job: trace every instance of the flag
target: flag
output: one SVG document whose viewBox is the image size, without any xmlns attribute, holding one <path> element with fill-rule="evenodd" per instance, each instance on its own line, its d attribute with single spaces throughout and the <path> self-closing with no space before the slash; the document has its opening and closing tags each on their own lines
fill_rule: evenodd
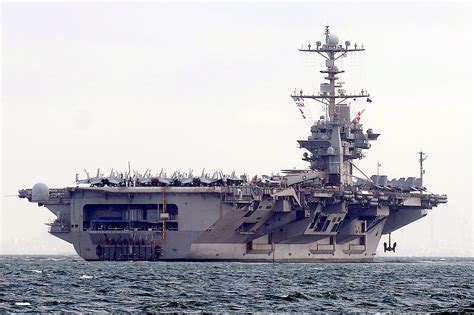
<svg viewBox="0 0 474 315">
<path fill-rule="evenodd" d="M 301 109 L 305 107 L 304 100 L 304 98 L 296 97 L 292 97 L 293 100 L 297 106 L 304 120 L 306 117 L 303 110 Z"/>
<path fill-rule="evenodd" d="M 369 98 L 368 97 L 366 101 L 370 103 L 373 101 Z"/>
<path fill-rule="evenodd" d="M 361 113 L 362 115 L 365 111 L 365 109 L 361 109 L 363 110 L 359 111 L 352 121 L 352 123 L 356 124 L 360 122 L 361 117 Z"/>
<path fill-rule="evenodd" d="M 299 108 L 300 112 L 302 115 L 303 119 L 306 119 L 306 117 L 302 109 Z"/>
<path fill-rule="evenodd" d="M 302 98 L 297 97 L 293 97 L 293 99 L 295 103 L 298 107 L 303 107 L 305 106 L 304 101 L 304 99 Z"/>
</svg>

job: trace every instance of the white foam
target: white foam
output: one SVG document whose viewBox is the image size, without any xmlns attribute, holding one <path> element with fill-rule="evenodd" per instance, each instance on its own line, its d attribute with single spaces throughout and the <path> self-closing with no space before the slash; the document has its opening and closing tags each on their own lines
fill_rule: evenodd
<svg viewBox="0 0 474 315">
<path fill-rule="evenodd" d="M 29 306 L 32 305 L 28 302 L 16 302 L 15 305 L 18 306 Z"/>
<path fill-rule="evenodd" d="M 40 270 L 29 270 L 32 272 L 41 274 L 42 273 L 44 272 Z"/>
<path fill-rule="evenodd" d="M 95 277 L 87 275 L 83 275 L 79 278 L 84 279 L 92 279 Z"/>
</svg>

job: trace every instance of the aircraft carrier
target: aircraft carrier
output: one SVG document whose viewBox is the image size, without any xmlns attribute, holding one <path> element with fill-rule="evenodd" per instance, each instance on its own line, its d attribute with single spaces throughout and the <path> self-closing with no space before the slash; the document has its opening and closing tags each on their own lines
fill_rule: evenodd
<svg viewBox="0 0 474 315">
<path fill-rule="evenodd" d="M 31 188 L 19 190 L 19 197 L 46 207 L 58 217 L 50 225 L 49 233 L 72 244 L 79 255 L 86 260 L 108 260 L 119 261 L 140 260 L 155 261 L 164 260 L 283 261 L 309 262 L 314 261 L 373 261 L 381 237 L 427 215 L 427 210 L 447 201 L 447 196 L 429 192 L 423 185 L 423 161 L 427 158 L 423 152 L 419 152 L 420 171 L 419 178 L 412 176 L 389 180 L 387 175 L 366 175 L 354 162 L 365 157 L 365 152 L 380 135 L 371 129 L 364 130 L 359 113 L 351 115 L 350 101 L 358 100 L 371 102 L 370 96 L 364 89 L 359 93 L 346 93 L 338 77 L 344 71 L 336 66 L 337 59 L 365 49 L 347 41 L 341 45 L 337 36 L 326 27 L 324 43 L 319 41 L 299 50 L 305 54 L 317 54 L 325 59 L 325 68 L 321 71 L 326 81 L 314 95 L 295 91 L 291 96 L 303 115 L 306 100 L 314 100 L 323 104 L 325 112 L 312 126 L 308 138 L 297 142 L 304 151 L 303 160 L 309 162 L 309 168 L 302 170 L 283 170 L 280 175 L 256 176 L 252 178 L 219 172 L 194 176 L 191 171 L 185 174 L 178 171 L 168 176 L 162 171 L 154 175 L 149 169 L 143 175 L 129 169 L 123 173 L 112 171 L 108 177 L 98 173 L 81 180 L 76 174 L 76 186 L 64 188 L 51 188 L 40 182 Z M 384 245 L 384 251 L 396 251 L 396 244 L 390 241 Z"/>
</svg>

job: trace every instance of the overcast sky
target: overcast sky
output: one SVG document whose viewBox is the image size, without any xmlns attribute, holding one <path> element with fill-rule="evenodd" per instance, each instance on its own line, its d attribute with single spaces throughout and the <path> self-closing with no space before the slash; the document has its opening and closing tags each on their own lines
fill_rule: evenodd
<svg viewBox="0 0 474 315">
<path fill-rule="evenodd" d="M 264 3 L 207 4 L 125 3 L 16 3 L 4 1 L 2 8 L 2 208 L 0 212 L 0 254 L 21 253 L 73 253 L 72 246 L 48 234 L 45 224 L 55 218 L 46 208 L 12 197 L 21 188 L 30 188 L 37 182 L 44 182 L 50 187 L 74 186 L 75 174 L 86 168 L 93 174 L 99 166 L 105 174 L 112 168 L 126 170 L 128 161 L 141 172 L 150 167 L 155 172 L 193 169 L 198 174 L 202 169 L 253 174 L 275 173 L 284 168 L 307 167 L 295 142 L 308 136 L 310 121 L 303 119 L 289 97 L 294 88 L 312 92 L 323 79 L 318 71 L 324 63 L 321 58 L 304 56 L 296 49 L 323 39 L 324 25 L 329 24 L 340 39 L 363 44 L 367 50 L 363 55 L 350 56 L 342 63 L 348 90 L 368 89 L 373 101 L 370 105 L 355 103 L 354 110 L 367 109 L 361 118 L 364 126 L 382 134 L 367 152 L 367 158 L 356 163 L 368 174 L 376 173 L 377 159 L 382 165 L 380 172 L 391 177 L 418 176 L 417 152 L 422 148 L 427 154 L 425 183 L 430 191 L 448 194 L 449 203 L 429 211 L 428 216 L 391 234 L 397 244 L 397 255 L 473 256 L 472 175 L 472 9 L 469 3 Z M 316 118 L 322 110 L 317 103 L 309 103 L 312 118 Z"/>
</svg>

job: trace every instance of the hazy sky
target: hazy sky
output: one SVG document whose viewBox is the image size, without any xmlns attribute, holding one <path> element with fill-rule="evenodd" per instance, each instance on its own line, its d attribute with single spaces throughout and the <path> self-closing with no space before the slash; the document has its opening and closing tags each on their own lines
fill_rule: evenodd
<svg viewBox="0 0 474 315">
<path fill-rule="evenodd" d="M 473 256 L 472 169 L 472 11 L 470 3 L 261 3 L 209 4 L 123 3 L 17 3 L 4 1 L 2 8 L 2 208 L 0 212 L 0 253 L 73 253 L 72 246 L 48 234 L 45 224 L 55 218 L 47 209 L 14 197 L 19 188 L 30 188 L 37 182 L 45 182 L 50 187 L 74 186 L 75 175 L 85 168 L 94 173 L 99 166 L 105 174 L 112 168 L 126 170 L 128 161 L 141 172 L 148 168 L 168 171 L 193 169 L 198 174 L 202 169 L 253 174 L 277 172 L 283 168 L 307 166 L 300 158 L 304 151 L 296 147 L 296 140 L 308 137 L 310 123 L 303 120 L 289 97 L 294 88 L 313 91 L 323 79 L 319 72 L 324 60 L 301 55 L 296 49 L 323 39 L 324 25 L 329 24 L 340 39 L 363 44 L 367 50 L 364 55 L 350 56 L 341 66 L 350 73 L 345 78 L 349 90 L 363 87 L 370 92 L 374 103 L 354 105 L 355 110 L 366 108 L 361 122 L 382 134 L 367 152 L 367 158 L 356 164 L 369 174 L 375 174 L 377 159 L 382 163 L 381 172 L 391 177 L 418 176 L 417 152 L 422 148 L 427 154 L 425 184 L 433 192 L 448 194 L 449 203 L 430 211 L 428 216 L 392 234 L 392 239 L 398 242 L 397 255 L 432 255 Z M 321 110 L 318 103 L 310 103 L 312 116 L 316 118 Z"/>
</svg>

